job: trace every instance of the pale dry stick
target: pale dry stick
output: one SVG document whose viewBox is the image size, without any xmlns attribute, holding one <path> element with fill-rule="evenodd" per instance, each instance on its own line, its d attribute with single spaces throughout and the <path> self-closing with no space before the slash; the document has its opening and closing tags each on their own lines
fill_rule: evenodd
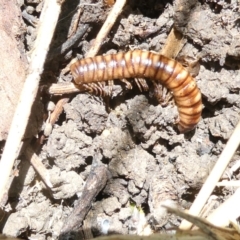
<svg viewBox="0 0 240 240">
<path fill-rule="evenodd" d="M 126 0 L 116 0 L 116 2 L 110 12 L 107 18 L 97 36 L 94 42 L 94 44 L 88 52 L 86 56 L 84 57 L 91 57 L 95 56 L 98 52 L 104 40 L 110 31 L 113 25 L 120 14 L 126 2 Z"/>
<path fill-rule="evenodd" d="M 183 37 L 183 35 L 174 28 L 173 27 L 170 33 L 169 33 L 166 41 L 163 47 L 159 53 L 165 56 L 170 58 L 174 58 L 174 60 L 183 47 L 187 40 Z"/>
<path fill-rule="evenodd" d="M 31 165 L 32 165 L 37 172 L 38 173 L 45 184 L 45 185 L 51 189 L 53 186 L 52 182 L 51 184 L 51 179 L 49 171 L 44 165 L 41 160 L 35 153 L 31 146 L 28 146 L 25 151 L 25 155 L 28 160 L 30 160 Z"/>
<path fill-rule="evenodd" d="M 183 218 L 188 220 L 198 227 L 205 235 L 207 240 L 239 240 L 240 238 L 240 233 L 235 229 L 225 228 L 219 227 L 214 224 L 211 223 L 205 219 L 191 215 L 191 214 L 184 212 L 179 209 L 175 208 L 170 207 L 172 206 L 163 205 L 162 206 L 167 208 L 168 212 L 172 213 Z M 188 231 L 177 231 L 176 236 L 178 236 L 182 233 L 186 232 Z M 199 238 L 191 238 L 196 240 Z"/>
<path fill-rule="evenodd" d="M 211 195 L 208 200 L 201 212 L 201 218 L 205 218 L 209 215 L 212 210 L 217 205 L 218 201 L 217 202 L 218 197 L 215 195 Z"/>
<path fill-rule="evenodd" d="M 67 83 L 63 82 L 65 83 L 59 83 L 51 84 L 46 90 L 47 93 L 53 95 L 59 95 L 73 93 L 78 93 L 86 90 L 83 90 L 85 89 L 80 90 L 80 88 L 77 88 L 75 84 L 72 82 L 65 82 Z"/>
<path fill-rule="evenodd" d="M 239 170 L 240 168 L 240 160 L 238 159 L 233 166 L 229 169 L 229 171 L 228 175 L 230 175 L 227 177 L 231 177 L 234 173 L 235 172 Z"/>
<path fill-rule="evenodd" d="M 216 186 L 221 187 L 240 187 L 240 180 L 233 180 L 229 181 L 225 180 L 224 181 L 218 182 Z"/>
<path fill-rule="evenodd" d="M 57 22 L 61 8 L 61 4 L 65 1 L 51 0 L 46 0 L 39 20 L 39 26 L 38 33 L 31 56 L 31 61 L 29 67 L 28 73 L 20 97 L 19 102 L 14 115 L 11 126 L 2 156 L 0 164 L 0 203 L 4 194 L 6 185 L 12 168 L 16 157 L 19 150 L 19 147 L 27 125 L 31 111 L 31 108 L 36 96 L 38 89 L 41 74 L 43 70 L 44 63 L 48 52 L 49 47 Z"/>
<path fill-rule="evenodd" d="M 201 211 L 203 207 L 207 201 L 215 187 L 225 170 L 230 161 L 239 145 L 240 141 L 240 120 L 233 133 L 227 143 L 224 149 L 215 165 L 203 186 L 202 187 L 198 195 L 189 210 L 189 214 L 197 216 Z M 191 228 L 192 224 L 188 222 L 184 219 L 179 228 L 182 230 L 187 230 Z"/>
<path fill-rule="evenodd" d="M 49 122 L 53 125 L 58 119 L 63 110 L 63 108 L 64 104 L 68 102 L 69 100 L 69 98 L 63 98 L 59 100 L 55 107 L 55 108 L 50 117 L 50 121 Z"/>
<path fill-rule="evenodd" d="M 207 220 L 215 225 L 215 226 L 224 227 L 228 226 L 231 222 L 235 222 L 236 220 L 240 215 L 240 210 L 239 206 L 240 198 L 240 188 L 238 188 L 235 193 L 231 196 L 223 203 L 216 209 L 207 217 Z"/>
</svg>

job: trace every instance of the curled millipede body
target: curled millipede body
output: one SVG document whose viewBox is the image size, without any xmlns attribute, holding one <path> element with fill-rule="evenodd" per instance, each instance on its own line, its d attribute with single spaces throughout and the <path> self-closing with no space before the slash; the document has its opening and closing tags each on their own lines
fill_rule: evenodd
<svg viewBox="0 0 240 240">
<path fill-rule="evenodd" d="M 202 107 L 202 100 L 200 91 L 198 88 L 195 80 L 181 64 L 174 60 L 152 52 L 139 50 L 135 50 L 124 53 L 120 52 L 120 53 L 94 57 L 80 60 L 72 64 L 70 68 L 76 85 L 90 83 L 98 82 L 115 79 L 141 77 L 148 78 L 154 81 L 160 82 L 162 84 L 172 92 L 175 101 L 178 108 L 179 116 L 178 128 L 180 132 L 186 132 L 194 129 L 201 117 Z"/>
</svg>

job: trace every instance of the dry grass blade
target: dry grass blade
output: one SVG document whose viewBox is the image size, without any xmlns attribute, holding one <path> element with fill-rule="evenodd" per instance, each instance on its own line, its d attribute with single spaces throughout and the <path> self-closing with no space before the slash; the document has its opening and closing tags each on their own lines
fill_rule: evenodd
<svg viewBox="0 0 240 240">
<path fill-rule="evenodd" d="M 94 44 L 89 51 L 86 56 L 87 57 L 91 57 L 95 56 L 98 52 L 103 42 L 107 35 L 110 31 L 117 18 L 120 14 L 126 2 L 126 0 L 117 0 L 103 25 L 96 38 Z"/>
<path fill-rule="evenodd" d="M 168 206 L 164 206 L 162 207 L 166 207 L 169 212 L 174 213 L 174 214 L 186 219 L 191 222 L 195 225 L 199 227 L 202 231 L 204 233 L 205 233 L 207 238 L 205 239 L 218 240 L 236 240 L 240 239 L 240 234 L 234 229 L 224 228 L 218 227 L 212 224 L 206 220 L 195 216 L 193 216 L 178 209 L 172 208 Z M 184 233 L 184 231 L 181 232 Z"/>
<path fill-rule="evenodd" d="M 240 201 L 240 188 L 238 188 L 236 192 L 223 203 L 216 209 L 207 217 L 207 220 L 217 226 L 219 226 L 223 227 L 229 225 L 231 221 L 231 223 L 236 221 L 236 220 L 240 215 L 240 209 L 238 206 L 238 205 Z"/>
</svg>

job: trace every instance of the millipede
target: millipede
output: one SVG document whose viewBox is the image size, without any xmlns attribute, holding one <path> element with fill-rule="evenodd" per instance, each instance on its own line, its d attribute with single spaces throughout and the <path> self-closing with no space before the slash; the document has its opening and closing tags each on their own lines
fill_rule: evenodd
<svg viewBox="0 0 240 240">
<path fill-rule="evenodd" d="M 178 128 L 181 133 L 187 132 L 195 128 L 201 118 L 202 108 L 202 98 L 200 90 L 198 88 L 195 80 L 185 68 L 178 62 L 165 56 L 148 51 L 138 50 L 133 50 L 126 52 L 121 52 L 114 54 L 92 57 L 79 60 L 70 66 L 71 72 L 73 76 L 75 84 L 78 85 L 92 83 L 96 83 L 109 80 L 125 78 L 146 78 L 160 83 L 172 92 L 174 100 L 177 106 L 179 114 Z"/>
</svg>

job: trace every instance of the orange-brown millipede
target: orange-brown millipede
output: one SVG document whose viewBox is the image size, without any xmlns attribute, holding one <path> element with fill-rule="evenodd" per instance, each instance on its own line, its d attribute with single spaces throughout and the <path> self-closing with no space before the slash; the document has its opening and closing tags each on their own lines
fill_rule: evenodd
<svg viewBox="0 0 240 240">
<path fill-rule="evenodd" d="M 115 0 L 104 0 L 104 3 L 109 6 L 113 6 L 115 2 Z"/>
<path fill-rule="evenodd" d="M 148 78 L 154 81 L 158 81 L 171 91 L 173 94 L 174 99 L 178 108 L 179 116 L 178 128 L 181 133 L 189 131 L 195 128 L 201 118 L 202 106 L 202 99 L 200 90 L 198 88 L 195 80 L 183 66 L 178 62 L 174 60 L 152 52 L 139 50 L 133 50 L 125 53 L 121 52 L 120 53 L 94 57 L 80 60 L 72 64 L 70 68 L 76 85 L 105 81 L 115 79 L 141 77 Z"/>
</svg>

